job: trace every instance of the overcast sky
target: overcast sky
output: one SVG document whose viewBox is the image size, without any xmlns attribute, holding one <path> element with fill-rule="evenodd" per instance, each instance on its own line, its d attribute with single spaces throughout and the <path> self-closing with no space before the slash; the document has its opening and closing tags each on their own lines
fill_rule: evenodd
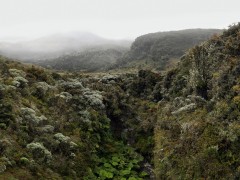
<svg viewBox="0 0 240 180">
<path fill-rule="evenodd" d="M 140 35 L 152 32 L 174 30 L 190 28 L 226 28 L 231 24 L 240 20 L 240 0 L 0 0 L 0 39 L 9 39 L 12 37 L 26 37 L 33 38 L 59 32 L 78 31 L 89 31 L 104 37 L 111 38 L 134 38 Z"/>
</svg>

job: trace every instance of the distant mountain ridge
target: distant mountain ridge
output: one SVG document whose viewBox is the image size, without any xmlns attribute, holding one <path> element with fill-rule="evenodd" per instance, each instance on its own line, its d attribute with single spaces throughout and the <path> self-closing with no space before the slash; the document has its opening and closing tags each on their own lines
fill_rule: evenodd
<svg viewBox="0 0 240 180">
<path fill-rule="evenodd" d="M 0 179 L 81 179 L 85 180 L 98 179 L 126 179 L 130 180 L 179 179 L 226 179 L 235 180 L 240 179 L 240 49 L 240 23 L 232 25 L 220 35 L 214 35 L 209 39 L 187 50 L 176 66 L 170 70 L 155 72 L 143 69 L 135 73 L 130 72 L 98 73 L 69 72 L 49 70 L 33 65 L 21 63 L 0 55 L 0 128 L 1 132 L 0 147 Z M 99 57 L 103 50 L 98 52 L 92 51 L 72 55 L 80 56 L 84 54 Z"/>
<path fill-rule="evenodd" d="M 8 43 L 4 42 L 0 43 L 0 53 L 8 57 L 26 61 L 35 61 L 39 60 L 56 58 L 63 55 L 75 52 L 85 51 L 91 49 L 98 49 L 121 48 L 129 48 L 131 44 L 131 41 L 125 40 L 114 40 L 106 39 L 91 33 L 87 32 L 72 32 L 70 33 L 63 33 L 55 34 L 29 41 L 22 41 L 14 43 Z"/>
<path fill-rule="evenodd" d="M 91 33 L 81 32 L 75 32 L 63 34 L 55 34 L 30 41 L 15 43 L 0 43 L 0 53 L 8 57 L 18 59 L 25 62 L 34 63 L 42 66 L 59 70 L 80 71 L 102 71 L 110 69 L 123 68 L 147 68 L 159 70 L 164 70 L 169 64 L 177 62 L 187 49 L 207 40 L 215 34 L 219 34 L 223 30 L 215 29 L 186 29 L 188 30 L 173 31 L 152 33 L 140 36 L 131 45 L 131 41 L 123 40 L 111 40 L 103 38 Z"/>
<path fill-rule="evenodd" d="M 116 64 L 117 60 L 121 58 L 126 53 L 127 53 L 128 49 L 122 48 L 117 48 L 115 49 L 107 49 L 95 50 L 87 51 L 76 53 L 74 53 L 62 56 L 55 59 L 48 60 L 36 62 L 37 64 L 42 66 L 45 67 L 58 70 L 79 71 L 103 71 Z"/>
<path fill-rule="evenodd" d="M 214 34 L 221 33 L 223 30 L 213 29 L 188 29 L 188 30 L 161 32 L 147 34 L 139 37 L 132 43 L 131 48 L 116 47 L 115 45 L 109 46 L 103 46 L 106 48 L 92 48 L 85 52 L 71 53 L 49 60 L 38 62 L 39 65 L 59 70 L 64 70 L 77 71 L 81 70 L 92 71 L 99 71 L 124 67 L 132 67 L 136 68 L 139 66 L 146 68 L 146 67 L 155 68 L 160 70 L 164 69 L 166 65 L 172 61 L 177 61 L 184 53 L 187 49 L 210 38 Z M 171 59 L 176 58 L 173 60 Z"/>
<path fill-rule="evenodd" d="M 159 69 L 163 69 L 167 63 L 168 64 L 171 59 L 176 58 L 180 58 L 184 53 L 188 49 L 202 42 L 207 40 L 215 34 L 219 34 L 223 31 L 219 29 L 187 29 L 185 30 L 173 31 L 152 33 L 140 36 L 134 41 L 129 52 L 125 56 L 125 57 L 118 62 L 117 66 L 126 66 L 126 67 L 130 66 L 129 63 L 142 61 L 143 59 L 144 63 L 152 64 L 152 66 Z"/>
</svg>

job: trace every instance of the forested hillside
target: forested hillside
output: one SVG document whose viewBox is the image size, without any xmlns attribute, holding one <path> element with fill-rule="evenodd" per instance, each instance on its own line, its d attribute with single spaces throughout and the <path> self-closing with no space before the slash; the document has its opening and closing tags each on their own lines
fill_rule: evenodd
<svg viewBox="0 0 240 180">
<path fill-rule="evenodd" d="M 220 36 L 214 36 L 208 41 L 196 46 L 188 51 L 182 58 L 178 67 L 168 72 L 161 83 L 161 88 L 160 88 L 162 99 L 159 103 L 158 121 L 156 124 L 154 137 L 155 141 L 155 152 L 154 156 L 155 170 L 158 179 L 240 179 L 239 169 L 240 165 L 239 154 L 239 148 L 240 128 L 239 119 L 240 113 L 239 109 L 240 65 L 240 24 L 232 26 Z"/>
<path fill-rule="evenodd" d="M 87 51 L 76 53 L 72 53 L 68 55 L 62 56 L 58 58 L 49 60 L 40 61 L 36 62 L 38 64 L 44 67 L 46 67 L 58 70 L 79 71 L 103 71 L 114 65 L 117 61 L 118 59 L 122 58 L 125 53 L 126 53 L 128 49 L 119 47 L 119 48 L 114 49 L 98 50 Z"/>
<path fill-rule="evenodd" d="M 160 32 L 147 34 L 139 37 L 132 43 L 131 50 L 116 64 L 121 67 L 123 66 L 128 67 L 139 65 L 146 66 L 150 65 L 150 67 L 160 69 L 158 70 L 163 70 L 167 64 L 171 62 L 171 59 L 175 61 L 183 55 L 186 50 L 208 39 L 215 34 L 218 34 L 222 32 L 222 30 L 216 29 L 190 29 L 186 30 L 174 31 L 164 32 Z"/>
<path fill-rule="evenodd" d="M 195 45 L 208 39 L 213 35 L 222 32 L 221 30 L 213 29 L 190 29 L 192 30 L 187 30 L 164 32 L 153 33 L 144 35 L 137 38 L 133 43 L 130 50 L 121 46 L 117 47 L 118 46 L 110 46 L 107 48 L 93 50 L 89 51 L 89 50 L 77 53 L 69 53 L 68 55 L 60 56 L 60 57 L 48 60 L 35 62 L 43 67 L 47 67 L 59 70 L 80 71 L 78 70 L 87 71 L 100 71 L 119 68 L 124 68 L 124 67 L 136 69 L 143 68 L 148 68 L 153 69 L 162 70 L 169 64 L 177 62 L 187 49 Z"/>
<path fill-rule="evenodd" d="M 156 120 L 156 116 L 148 117 L 148 114 L 155 109 L 155 104 L 147 100 L 142 100 L 127 93 L 128 87 L 136 76 L 135 74 L 110 75 L 103 73 L 98 74 L 62 73 L 61 74 L 38 67 L 19 63 L 3 57 L 0 58 L 0 71 L 1 75 L 0 84 L 0 101 L 1 105 L 0 126 L 1 130 L 0 149 L 1 160 L 0 167 L 0 179 L 36 179 L 40 178 L 47 179 L 133 179 L 147 179 L 154 176 L 152 166 L 153 132 L 153 126 L 148 124 Z"/>
<path fill-rule="evenodd" d="M 2 56 L 0 58 L 0 129 L 1 133 L 0 144 L 0 179 L 83 179 L 87 180 L 104 179 L 128 180 L 159 179 L 240 179 L 240 150 L 240 125 L 239 121 L 240 111 L 240 23 L 232 26 L 220 35 L 216 35 L 207 41 L 187 50 L 176 67 L 170 70 L 158 73 L 147 70 L 141 70 L 137 73 L 107 73 L 59 72 L 17 62 Z"/>
</svg>

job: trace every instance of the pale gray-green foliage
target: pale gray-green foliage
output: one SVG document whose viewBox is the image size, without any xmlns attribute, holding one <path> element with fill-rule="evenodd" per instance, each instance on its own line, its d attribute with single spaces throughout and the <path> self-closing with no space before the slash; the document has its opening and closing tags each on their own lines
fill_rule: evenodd
<svg viewBox="0 0 240 180">
<path fill-rule="evenodd" d="M 91 90 L 88 88 L 84 88 L 83 92 L 83 96 L 84 98 L 90 106 L 95 107 L 99 109 L 104 109 L 105 107 L 105 105 L 103 103 L 103 96 L 102 96 L 100 91 Z"/>
<path fill-rule="evenodd" d="M 3 84 L 0 83 L 0 89 L 1 91 L 10 90 L 16 90 L 17 89 L 16 86 L 11 85 L 7 85 Z M 18 82 L 17 83 L 18 85 Z"/>
<path fill-rule="evenodd" d="M 81 82 L 77 79 L 68 79 L 68 81 L 61 81 L 59 82 L 59 86 L 62 87 L 66 89 L 80 89 L 82 93 L 78 98 L 80 102 L 86 106 L 91 106 L 98 109 L 104 109 L 105 107 L 103 103 L 103 96 L 102 96 L 100 91 L 92 90 L 88 88 L 84 88 Z M 66 102 L 67 102 L 72 99 L 72 95 L 70 93 L 66 92 L 60 92 L 62 93 L 55 95 L 62 98 L 66 100 Z"/>
<path fill-rule="evenodd" d="M 53 86 L 51 86 L 45 82 L 39 82 L 35 83 L 36 90 L 37 89 L 41 90 L 41 92 L 45 95 L 46 94 L 48 90 L 53 88 Z"/>
<path fill-rule="evenodd" d="M 12 81 L 12 85 L 16 87 L 20 87 L 21 83 L 17 81 L 13 80 L 15 81 Z"/>
<path fill-rule="evenodd" d="M 12 85 L 16 87 L 20 87 L 22 85 L 23 86 L 27 85 L 28 81 L 28 80 L 23 77 L 19 76 L 16 77 L 15 76 L 12 82 Z"/>
<path fill-rule="evenodd" d="M 78 145 L 74 142 L 72 141 L 68 144 L 70 145 L 70 149 L 73 149 L 77 147 Z"/>
<path fill-rule="evenodd" d="M 3 173 L 6 169 L 6 165 L 2 164 L 0 164 L 0 173 Z"/>
<path fill-rule="evenodd" d="M 203 97 L 194 95 L 188 95 L 187 98 L 188 98 L 192 101 L 190 102 L 194 102 L 198 104 L 205 104 L 207 102 Z"/>
<path fill-rule="evenodd" d="M 182 97 L 178 97 L 174 99 L 171 106 L 172 110 L 172 114 L 176 115 L 182 112 L 185 112 L 193 110 L 200 106 L 204 105 L 205 103 L 206 105 L 206 100 L 203 98 L 199 96 L 193 95 L 188 95 L 187 98 Z"/>
<path fill-rule="evenodd" d="M 72 99 L 72 95 L 70 93 L 66 92 L 61 92 L 61 93 L 56 95 L 56 97 L 59 97 L 63 99 L 67 102 L 68 102 Z"/>
<path fill-rule="evenodd" d="M 191 111 L 197 108 L 197 105 L 195 103 L 191 103 L 191 104 L 186 105 L 182 107 L 177 110 L 172 112 L 173 115 L 176 115 L 183 112 Z"/>
<path fill-rule="evenodd" d="M 228 141 L 233 142 L 239 140 L 239 134 L 236 129 L 237 129 L 239 128 L 234 128 L 237 126 L 233 123 L 231 123 L 225 126 L 227 127 L 223 128 L 225 129 L 219 128 L 218 133 L 223 139 L 227 139 Z"/>
<path fill-rule="evenodd" d="M 20 76 L 21 77 L 25 77 L 26 75 L 26 73 L 24 71 L 16 69 L 9 69 L 9 72 L 11 76 L 16 77 Z"/>
<path fill-rule="evenodd" d="M 82 83 L 77 79 L 69 79 L 69 81 L 60 81 L 59 83 L 60 87 L 71 89 L 82 89 L 83 87 Z"/>
<path fill-rule="evenodd" d="M 103 76 L 101 80 L 100 81 L 100 82 L 108 84 L 109 82 L 111 84 L 116 82 L 119 78 L 119 76 L 117 75 L 112 75 L 111 74 Z"/>
<path fill-rule="evenodd" d="M 43 121 L 48 119 L 45 116 L 41 115 L 42 116 L 37 116 L 35 111 L 33 109 L 29 108 L 21 108 L 21 113 L 24 121 L 25 121 L 31 124 L 36 126 L 40 124 Z"/>
<path fill-rule="evenodd" d="M 173 101 L 172 103 L 173 107 L 173 108 L 177 108 L 182 107 L 188 104 L 189 104 L 189 99 L 187 99 L 183 97 L 176 97 Z"/>
<path fill-rule="evenodd" d="M 37 142 L 34 142 L 29 144 L 28 143 L 27 148 L 30 149 L 34 156 L 38 158 L 40 160 L 46 161 L 47 163 L 51 161 L 52 157 L 52 155 L 50 151 L 44 147 L 41 143 Z"/>
<path fill-rule="evenodd" d="M 70 137 L 66 136 L 61 133 L 57 133 L 54 135 L 54 139 L 55 139 L 57 144 L 59 145 L 61 144 L 65 146 L 61 146 L 65 148 L 64 150 L 69 151 L 69 152 L 76 148 L 78 145 L 72 141 L 71 141 Z"/>
<path fill-rule="evenodd" d="M 197 121 L 187 121 L 189 122 L 185 122 L 181 123 L 181 134 L 188 133 L 188 132 L 193 133 L 196 131 L 197 131 L 198 124 Z"/>
<path fill-rule="evenodd" d="M 90 123 L 89 124 L 91 123 L 90 118 L 90 113 L 86 110 L 82 111 L 79 111 L 78 113 L 80 116 L 82 121 L 86 123 Z"/>
<path fill-rule="evenodd" d="M 42 133 L 53 133 L 55 128 L 53 126 L 49 125 L 45 125 L 45 126 L 39 128 L 39 131 Z"/>
<path fill-rule="evenodd" d="M 0 90 L 3 91 L 6 89 L 6 85 L 2 84 L 1 82 L 0 85 Z"/>
<path fill-rule="evenodd" d="M 60 142 L 66 142 L 70 141 L 70 137 L 66 136 L 65 137 L 62 133 L 58 133 L 54 135 L 54 138 Z"/>
</svg>

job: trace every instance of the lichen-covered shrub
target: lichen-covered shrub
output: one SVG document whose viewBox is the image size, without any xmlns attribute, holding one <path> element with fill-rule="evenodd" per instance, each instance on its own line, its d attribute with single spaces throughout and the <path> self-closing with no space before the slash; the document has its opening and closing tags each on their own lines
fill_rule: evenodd
<svg viewBox="0 0 240 180">
<path fill-rule="evenodd" d="M 31 152 L 32 153 L 34 158 L 41 162 L 50 163 L 51 159 L 52 159 L 52 155 L 50 151 L 44 147 L 41 143 L 37 142 L 34 142 L 29 144 L 28 143 L 27 147 Z"/>
<path fill-rule="evenodd" d="M 59 82 L 59 86 L 65 89 L 65 90 L 76 89 L 82 89 L 83 87 L 82 83 L 77 79 L 69 79 L 69 81 L 61 81 Z"/>
<path fill-rule="evenodd" d="M 173 115 L 177 115 L 182 112 L 186 112 L 191 111 L 195 109 L 197 108 L 195 107 L 197 107 L 195 103 L 191 103 L 191 104 L 186 105 L 182 107 L 177 110 L 172 112 Z"/>
<path fill-rule="evenodd" d="M 34 126 L 38 126 L 42 121 L 46 121 L 48 119 L 45 116 L 41 115 L 42 116 L 37 116 L 36 113 L 33 109 L 29 108 L 21 108 L 21 112 L 23 119 L 23 123 L 26 123 Z"/>
<path fill-rule="evenodd" d="M 232 27 L 221 35 L 213 37 L 212 39 L 197 46 L 191 49 L 184 55 L 176 68 L 165 77 L 164 91 L 162 94 L 167 96 L 159 105 L 158 120 L 155 129 L 155 148 L 154 155 L 155 171 L 158 179 L 239 179 L 240 175 L 239 171 L 240 163 L 238 150 L 240 146 L 239 121 L 239 117 L 240 113 L 239 108 L 239 77 L 240 73 L 239 38 L 240 27 L 238 23 Z"/>
<path fill-rule="evenodd" d="M 104 109 L 105 107 L 105 105 L 103 103 L 103 97 L 99 91 L 93 91 L 87 88 L 86 87 L 83 91 L 83 96 L 86 101 L 89 105 L 98 109 Z"/>
<path fill-rule="evenodd" d="M 54 89 L 54 87 L 45 82 L 38 82 L 34 84 L 34 88 L 35 87 L 33 92 L 32 93 L 33 95 L 39 97 L 37 98 L 44 99 L 42 98 L 46 97 L 47 92 L 52 89 Z"/>
<path fill-rule="evenodd" d="M 84 111 L 79 111 L 78 113 L 80 116 L 82 121 L 86 123 L 91 123 L 90 119 L 91 117 L 90 113 L 86 110 Z"/>
<path fill-rule="evenodd" d="M 65 137 L 62 133 L 58 133 L 54 135 L 54 139 L 56 140 L 56 145 L 57 143 L 58 149 L 59 151 L 65 153 L 66 155 L 73 156 L 73 154 L 72 154 L 76 149 L 78 146 L 77 144 L 72 141 L 71 141 L 70 137 L 66 136 Z"/>
<path fill-rule="evenodd" d="M 6 166 L 7 165 L 1 164 L 0 165 L 0 173 L 2 173 L 7 169 Z"/>
<path fill-rule="evenodd" d="M 119 81 L 120 79 L 121 78 L 117 75 L 113 75 L 109 74 L 110 75 L 106 75 L 101 78 L 100 82 L 108 84 L 108 83 L 113 84 Z"/>
<path fill-rule="evenodd" d="M 18 69 L 9 69 L 9 72 L 11 76 L 16 77 L 25 77 L 26 75 L 27 74 L 23 71 Z"/>
<path fill-rule="evenodd" d="M 62 133 L 58 133 L 54 135 L 54 137 L 57 141 L 61 142 L 65 142 L 66 143 L 70 141 L 70 137 L 66 136 L 65 137 Z"/>
<path fill-rule="evenodd" d="M 20 76 L 17 76 L 16 78 L 15 76 L 12 82 L 12 85 L 18 88 L 23 88 L 27 86 L 28 82 L 28 80 Z"/>
<path fill-rule="evenodd" d="M 66 92 L 62 92 L 59 94 L 55 95 L 55 96 L 63 99 L 67 102 L 68 102 L 72 99 L 72 95 L 70 93 Z"/>
<path fill-rule="evenodd" d="M 53 133 L 55 128 L 53 127 L 55 126 L 50 125 L 46 125 L 44 126 L 39 128 L 38 131 L 42 133 Z"/>
</svg>

